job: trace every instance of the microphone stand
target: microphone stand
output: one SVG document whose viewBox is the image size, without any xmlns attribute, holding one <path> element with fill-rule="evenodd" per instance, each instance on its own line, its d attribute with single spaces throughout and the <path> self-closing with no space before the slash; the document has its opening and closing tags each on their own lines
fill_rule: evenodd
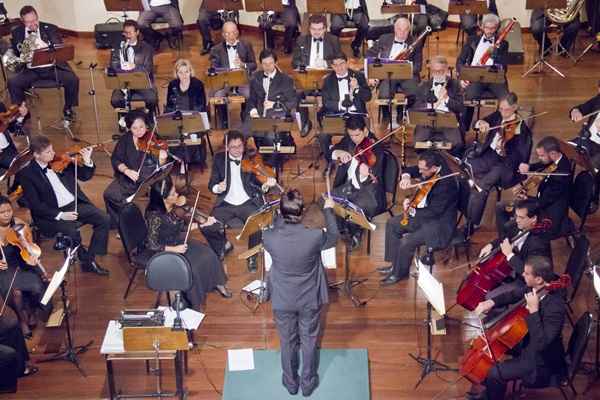
<svg viewBox="0 0 600 400">
<path fill-rule="evenodd" d="M 96 143 L 100 143 L 100 139 L 101 123 L 99 118 L 99 114 L 97 102 L 94 73 L 99 63 L 90 63 L 88 68 L 90 73 L 90 84 L 91 86 L 89 92 L 88 90 L 88 95 L 91 96 L 92 104 L 94 112 L 96 128 L 96 137 L 97 135 Z"/>
</svg>

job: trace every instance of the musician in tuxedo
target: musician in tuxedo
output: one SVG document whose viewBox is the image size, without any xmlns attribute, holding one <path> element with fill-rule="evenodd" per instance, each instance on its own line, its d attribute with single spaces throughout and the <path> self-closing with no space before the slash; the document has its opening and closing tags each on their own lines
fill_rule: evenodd
<svg viewBox="0 0 600 400">
<path fill-rule="evenodd" d="M 78 106 L 79 96 L 79 79 L 66 62 L 59 62 L 55 65 L 51 64 L 47 65 L 32 66 L 30 62 L 21 71 L 8 78 L 7 85 L 13 104 L 21 104 L 26 100 L 25 94 L 35 82 L 42 80 L 57 80 L 64 88 L 64 103 L 63 113 L 65 120 L 72 121 L 75 117 L 73 108 Z M 34 7 L 28 5 L 21 8 L 19 12 L 22 24 L 15 28 L 12 32 L 11 46 L 13 54 L 20 57 L 20 46 L 25 39 L 35 41 L 35 49 L 38 50 L 62 44 L 63 40 L 59 32 L 59 28 L 55 25 L 39 21 L 38 14 Z"/>
<path fill-rule="evenodd" d="M 520 178 L 518 168 L 521 163 L 527 163 L 529 159 L 532 140 L 532 132 L 524 121 L 520 120 L 518 113 L 518 98 L 516 94 L 511 92 L 500 100 L 498 110 L 475 123 L 475 128 L 487 136 L 482 144 L 475 144 L 466 151 L 466 162 L 472 173 L 476 184 L 471 189 L 468 205 L 467 217 L 468 223 L 465 227 L 469 234 L 479 227 L 485 208 L 490 190 L 497 186 L 504 188 L 510 187 L 517 183 Z M 514 137 L 510 138 L 505 138 L 504 128 L 489 129 L 493 127 L 498 127 L 511 122 L 516 124 Z"/>
<path fill-rule="evenodd" d="M 590 158 L 591 163 L 595 169 L 594 173 L 596 180 L 594 195 L 590 209 L 593 214 L 598 208 L 600 193 L 600 174 L 597 172 L 600 171 L 600 112 L 588 117 L 581 130 L 578 137 L 570 141 L 584 148 L 587 152 Z M 569 115 L 572 121 L 577 122 L 581 121 L 587 115 L 591 113 L 600 111 L 600 81 L 598 81 L 597 88 L 598 94 L 585 102 L 574 107 L 570 111 Z"/>
<path fill-rule="evenodd" d="M 123 34 L 124 40 L 120 42 L 119 47 L 112 49 L 110 67 L 108 71 L 109 76 L 114 73 L 133 72 L 145 72 L 149 80 L 149 84 L 153 84 L 153 74 L 154 66 L 153 62 L 154 52 L 153 47 L 140 39 L 140 30 L 137 22 L 133 20 L 126 20 L 123 24 Z M 127 108 L 129 101 L 144 101 L 147 109 L 153 114 L 157 111 L 158 99 L 156 91 L 153 87 L 148 89 L 129 89 L 126 91 L 122 89 L 114 89 L 111 98 L 111 105 L 115 108 Z"/>
<path fill-rule="evenodd" d="M 207 3 L 203 0 L 201 0 L 197 20 L 197 26 L 202 38 L 202 49 L 200 53 L 202 55 L 208 54 L 214 44 L 211 35 L 211 30 L 218 30 L 222 28 L 225 22 L 230 21 L 235 22 L 239 17 L 239 11 L 223 10 L 220 12 L 207 10 Z"/>
<path fill-rule="evenodd" d="M 309 229 L 301 223 L 304 212 L 304 203 L 302 195 L 297 189 L 290 189 L 281 197 L 280 208 L 281 217 L 277 220 L 273 228 L 265 231 L 263 237 L 265 250 L 271 257 L 273 261 L 267 277 L 267 288 L 271 298 L 274 318 L 281 344 L 282 383 L 291 395 L 295 395 L 300 387 L 304 397 L 309 397 L 319 384 L 318 367 L 319 362 L 318 345 L 321 329 L 322 308 L 328 303 L 328 292 L 327 277 L 321 259 L 321 251 L 336 247 L 338 233 L 331 199 L 326 199 L 323 212 L 327 229 Z M 302 354 L 302 370 L 298 377 L 299 359 L 299 349 Z"/>
<path fill-rule="evenodd" d="M 367 147 L 369 142 L 375 143 L 377 139 L 373 133 L 369 131 L 364 117 L 360 115 L 350 115 L 345 122 L 346 135 L 332 148 L 332 160 L 339 160 L 340 164 L 337 169 L 333 183 L 332 194 L 336 196 L 345 198 L 362 209 L 367 218 L 371 218 L 384 208 L 386 200 L 383 184 L 384 169 L 384 159 L 385 155 L 381 144 L 377 144 L 368 151 L 376 157 L 375 165 L 366 164 L 365 159 L 353 156 L 362 149 Z M 350 234 L 353 247 L 359 247 L 363 231 L 362 228 L 354 224 L 338 219 L 340 230 L 346 231 Z"/>
<path fill-rule="evenodd" d="M 284 27 L 284 41 L 283 43 L 285 55 L 292 53 L 295 38 L 297 34 L 300 21 L 300 15 L 296 4 L 296 0 L 281 0 L 283 7 L 283 11 L 279 12 L 274 12 L 270 11 L 266 13 L 261 14 L 258 19 L 259 27 L 261 31 L 266 37 L 266 49 L 275 50 L 274 33 L 272 28 L 274 24 L 282 24 Z"/>
<path fill-rule="evenodd" d="M 525 199 L 514 202 L 514 218 L 504 224 L 496 239 L 482 248 L 479 256 L 483 257 L 491 253 L 494 249 L 499 248 L 504 255 L 513 272 L 512 276 L 508 278 L 501 286 L 487 293 L 486 298 L 492 298 L 498 294 L 525 284 L 521 278 L 524 271 L 525 261 L 532 256 L 542 256 L 552 260 L 550 236 L 551 222 L 543 214 L 539 204 L 536 199 Z"/>
<path fill-rule="evenodd" d="M 330 32 L 334 35 L 339 37 L 342 30 L 346 27 L 347 23 L 352 22 L 352 26 L 357 28 L 354 39 L 351 44 L 353 55 L 357 59 L 360 55 L 360 51 L 369 29 L 369 20 L 368 9 L 366 0 L 344 0 L 346 12 L 346 14 L 331 14 L 331 25 Z"/>
<path fill-rule="evenodd" d="M 460 85 L 458 81 L 451 78 L 447 59 L 442 56 L 434 56 L 429 65 L 431 79 L 422 82 L 418 87 L 415 106 L 415 110 L 433 110 L 439 113 L 444 113 L 453 112 L 459 122 L 464 111 L 464 105 Z M 459 127 L 453 128 L 439 128 L 435 129 L 421 125 L 417 125 L 415 129 L 414 138 L 415 142 L 419 142 L 436 141 L 437 135 L 441 135 L 444 141 L 449 141 L 452 145 L 452 153 L 456 155 L 461 155 L 464 144 L 463 133 Z"/>
<path fill-rule="evenodd" d="M 0 168 L 8 169 L 10 165 L 18 153 L 11 134 L 18 135 L 24 134 L 23 129 L 23 125 L 30 115 L 25 102 L 22 102 L 19 106 L 17 116 L 9 123 L 4 131 L 0 133 Z M 0 101 L 0 113 L 5 113 L 7 109 L 4 103 Z"/>
<path fill-rule="evenodd" d="M 551 233 L 559 234 L 568 214 L 569 200 L 572 178 L 571 162 L 561 151 L 560 141 L 551 135 L 540 140 L 535 147 L 535 152 L 539 161 L 531 164 L 521 163 L 518 168 L 525 181 L 528 172 L 547 172 L 565 175 L 547 176 L 542 179 L 535 197 L 541 210 L 551 221 Z M 507 202 L 499 201 L 496 207 L 496 222 L 499 233 L 511 214 L 506 211 Z M 518 195 L 518 198 L 527 198 L 527 193 Z M 521 186 L 514 186 L 518 189 Z"/>
<path fill-rule="evenodd" d="M 462 49 L 456 63 L 456 69 L 460 77 L 461 70 L 465 66 L 481 66 L 481 59 L 488 50 L 494 46 L 496 38 L 499 33 L 500 21 L 499 16 L 492 14 L 483 15 L 481 27 L 483 33 L 469 37 Z M 461 85 L 464 90 L 464 96 L 465 100 L 479 100 L 484 92 L 491 92 L 495 98 L 499 99 L 505 96 L 508 91 L 508 87 L 506 79 L 504 83 L 487 83 L 471 82 L 461 78 Z M 484 66 L 491 67 L 500 71 L 506 76 L 508 60 L 508 42 L 504 40 L 494 49 L 490 58 L 485 62 Z M 465 130 L 469 130 L 474 111 L 474 107 L 467 107 L 463 120 L 463 126 Z"/>
<path fill-rule="evenodd" d="M 478 33 L 478 23 L 482 16 L 471 14 L 460 14 L 460 27 L 468 36 L 470 38 L 474 36 Z M 486 1 L 489 13 L 499 16 L 497 6 L 495 0 L 482 0 Z"/>
<path fill-rule="evenodd" d="M 170 33 L 169 37 L 174 37 L 182 31 L 183 25 L 182 17 L 177 6 L 178 2 L 171 0 L 142 0 L 144 10 L 140 12 L 138 19 L 138 23 L 143 34 L 144 40 L 148 42 L 154 49 L 159 50 L 161 34 L 151 28 L 151 24 L 159 18 L 164 19 L 169 26 Z M 171 47 L 175 48 L 174 43 L 169 43 Z"/>
<path fill-rule="evenodd" d="M 445 246 L 450 240 L 453 234 L 457 216 L 458 183 L 453 176 L 433 182 L 434 183 L 422 201 L 417 204 L 412 204 L 410 199 L 405 199 L 403 205 L 403 213 L 390 219 L 386 222 L 385 245 L 385 260 L 392 265 L 376 268 L 384 277 L 381 281 L 382 286 L 392 285 L 400 281 L 408 278 L 410 267 L 417 248 L 422 245 L 434 248 Z M 411 178 L 416 178 L 421 182 L 444 177 L 451 173 L 438 153 L 430 150 L 420 154 L 417 165 L 404 169 L 399 187 L 405 189 L 411 186 Z M 407 224 L 402 223 L 407 217 Z"/>
<path fill-rule="evenodd" d="M 548 20 L 545 14 L 545 9 L 541 8 L 532 10 L 530 18 L 530 30 L 534 38 L 538 44 L 538 55 L 544 41 L 544 52 L 550 51 L 552 46 L 552 42 L 548 35 L 548 31 L 553 21 Z M 562 30 L 562 34 L 559 41 L 561 48 L 560 55 L 567 57 L 568 53 L 572 48 L 575 42 L 577 35 L 582 24 L 579 13 L 574 19 L 565 24 L 561 24 Z M 593 2 L 585 2 L 588 3 L 595 3 Z"/>
<path fill-rule="evenodd" d="M 367 52 L 367 57 L 392 60 L 396 58 L 402 52 L 407 51 L 409 47 L 415 43 L 415 37 L 411 36 L 411 22 L 406 17 L 400 17 L 394 24 L 394 33 L 382 35 Z M 422 60 L 423 40 L 415 45 L 416 46 L 412 54 L 408 57 L 408 61 L 412 62 L 413 72 L 413 77 L 409 79 L 399 80 L 393 79 L 391 83 L 391 94 L 389 80 L 383 80 L 380 82 L 376 79 L 369 78 L 369 85 L 378 85 L 379 94 L 379 98 L 386 99 L 392 98 L 398 92 L 402 92 L 407 96 L 409 108 L 413 104 L 416 93 L 422 67 Z M 384 118 L 389 118 L 388 114 L 388 110 L 384 108 Z"/>
<path fill-rule="evenodd" d="M 261 189 L 261 184 L 253 173 L 241 170 L 241 162 L 246 154 L 246 140 L 240 131 L 229 131 L 226 135 L 227 143 L 226 152 L 217 153 L 214 157 L 208 188 L 213 194 L 217 195 L 212 214 L 217 220 L 227 224 L 233 219 L 238 218 L 245 222 L 248 217 L 257 211 L 264 202 Z M 220 244 L 217 235 L 211 235 L 215 239 L 210 242 L 212 248 L 218 254 L 229 252 L 232 248 L 231 243 L 227 244 L 222 238 Z M 257 232 L 249 237 L 248 247 L 251 248 L 260 243 L 261 233 Z M 255 273 L 257 267 L 256 256 L 248 258 L 248 270 Z M 265 184 L 266 188 L 276 186 L 275 178 L 268 178 Z M 216 224 L 212 224 L 213 229 L 217 229 Z"/>
<path fill-rule="evenodd" d="M 566 312 L 563 290 L 556 290 L 540 295 L 541 291 L 551 282 L 555 280 L 556 276 L 553 271 L 551 262 L 546 258 L 537 256 L 527 258 L 522 275 L 525 285 L 482 302 L 478 305 L 475 311 L 479 314 L 485 313 L 495 308 L 510 305 L 524 300 L 528 315 L 524 318 L 527 325 L 527 334 L 520 344 L 521 350 L 520 354 L 513 358 L 497 363 L 491 367 L 484 382 L 484 391 L 477 394 L 468 395 L 472 399 L 481 399 L 500 400 L 505 398 L 506 386 L 509 381 L 519 379 L 530 385 L 547 385 L 551 376 L 564 377 L 567 370 L 564 351 L 562 333 Z"/>
<path fill-rule="evenodd" d="M 422 6 L 421 10 L 422 12 L 412 14 L 413 32 L 417 36 L 423 32 L 428 25 L 434 30 L 441 30 L 446 24 L 448 17 L 448 13 L 436 6 L 428 4 L 427 0 L 384 0 L 383 4 L 400 5 L 413 4 Z M 395 18 L 399 17 L 401 14 L 397 14 Z"/>
<path fill-rule="evenodd" d="M 55 158 L 55 152 L 49 139 L 45 136 L 38 135 L 31 138 L 30 147 L 34 158 L 32 162 L 17 174 L 17 178 L 22 186 L 24 199 L 36 225 L 43 234 L 51 237 L 59 233 L 68 236 L 74 243 L 79 244 L 78 257 L 83 271 L 95 273 L 101 275 L 108 275 L 109 271 L 101 267 L 95 259 L 96 255 L 105 255 L 107 251 L 108 236 L 110 225 L 110 220 L 107 214 L 100 210 L 91 202 L 75 180 L 88 181 L 93 177 L 95 166 L 91 157 L 93 148 L 87 147 L 80 150 L 82 165 L 77 167 L 77 175 L 75 175 L 75 166 L 73 162 L 61 172 L 57 173 L 50 168 L 49 163 Z M 87 250 L 81 242 L 80 228 L 84 225 L 92 225 L 93 233 Z"/>
</svg>

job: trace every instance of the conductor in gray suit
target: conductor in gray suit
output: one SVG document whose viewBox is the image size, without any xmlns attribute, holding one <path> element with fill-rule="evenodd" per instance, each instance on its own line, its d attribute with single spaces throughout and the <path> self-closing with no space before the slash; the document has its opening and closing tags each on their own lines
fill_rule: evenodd
<svg viewBox="0 0 600 400">
<path fill-rule="evenodd" d="M 280 204 L 281 218 L 275 223 L 275 227 L 263 233 L 264 248 L 272 256 L 272 266 L 267 279 L 267 287 L 271 296 L 274 318 L 280 338 L 283 375 L 282 382 L 290 394 L 295 395 L 301 386 L 303 396 L 309 396 L 319 384 L 318 373 L 318 342 L 320 331 L 322 306 L 328 302 L 328 289 L 326 273 L 321 261 L 321 251 L 336 246 L 338 232 L 333 211 L 333 201 L 329 199 L 325 201 L 324 210 L 326 229 L 310 229 L 301 224 L 304 206 L 302 195 L 295 189 L 291 189 L 282 196 Z M 299 347 L 302 352 L 303 365 L 300 378 L 298 375 L 299 363 Z"/>
</svg>

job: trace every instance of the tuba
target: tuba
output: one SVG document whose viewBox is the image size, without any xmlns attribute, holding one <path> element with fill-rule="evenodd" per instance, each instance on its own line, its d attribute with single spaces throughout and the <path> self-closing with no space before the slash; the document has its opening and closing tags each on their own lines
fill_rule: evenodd
<svg viewBox="0 0 600 400">
<path fill-rule="evenodd" d="M 17 72 L 27 64 L 31 62 L 33 58 L 33 54 L 36 48 L 37 35 L 28 35 L 22 42 L 17 45 L 20 55 L 16 56 L 13 49 L 8 49 L 6 53 L 2 57 L 2 63 L 9 71 L 13 72 Z"/>
<path fill-rule="evenodd" d="M 572 22 L 579 14 L 586 0 L 567 0 L 567 7 L 562 9 L 546 9 L 545 12 L 546 16 L 551 22 L 562 25 Z"/>
</svg>

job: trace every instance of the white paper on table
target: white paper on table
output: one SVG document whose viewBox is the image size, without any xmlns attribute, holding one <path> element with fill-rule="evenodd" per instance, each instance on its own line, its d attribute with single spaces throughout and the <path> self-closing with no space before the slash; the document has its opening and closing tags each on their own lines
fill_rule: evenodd
<svg viewBox="0 0 600 400">
<path fill-rule="evenodd" d="M 254 370 L 254 360 L 253 351 L 252 347 L 247 349 L 232 349 L 228 350 L 228 367 L 229 371 L 237 371 Z"/>
<path fill-rule="evenodd" d="M 266 288 L 266 282 L 259 280 L 254 280 L 242 288 L 242 291 L 249 292 L 257 295 L 260 294 L 261 287 L 262 289 Z"/>
<path fill-rule="evenodd" d="M 597 295 L 600 299 L 600 273 L 598 269 L 598 266 L 594 266 L 593 277 L 593 285 Z"/>
<path fill-rule="evenodd" d="M 193 330 L 199 329 L 198 328 L 206 315 L 199 312 L 189 308 L 187 308 L 180 312 L 184 329 Z M 165 327 L 173 327 L 174 320 L 176 316 L 176 312 L 173 308 L 164 306 L 159 306 L 158 309 L 164 312 L 165 321 L 164 324 Z"/>
<path fill-rule="evenodd" d="M 202 120 L 203 124 L 206 129 L 206 130 L 210 130 L 210 122 L 208 117 L 207 112 L 200 112 L 200 116 Z"/>
<path fill-rule="evenodd" d="M 322 250 L 321 253 L 321 260 L 325 268 L 330 269 L 336 269 L 337 267 L 336 252 L 336 248 L 335 246 L 330 248 Z"/>
<path fill-rule="evenodd" d="M 124 345 L 123 332 L 117 320 L 110 320 L 108 324 L 102 344 L 100 350 L 100 354 L 108 354 L 121 353 L 125 352 Z"/>
<path fill-rule="evenodd" d="M 436 279 L 429 271 L 425 265 L 417 258 L 418 274 L 418 279 L 417 284 L 423 291 L 427 299 L 431 304 L 440 316 L 444 316 L 446 313 L 443 288 L 443 284 Z"/>
</svg>

